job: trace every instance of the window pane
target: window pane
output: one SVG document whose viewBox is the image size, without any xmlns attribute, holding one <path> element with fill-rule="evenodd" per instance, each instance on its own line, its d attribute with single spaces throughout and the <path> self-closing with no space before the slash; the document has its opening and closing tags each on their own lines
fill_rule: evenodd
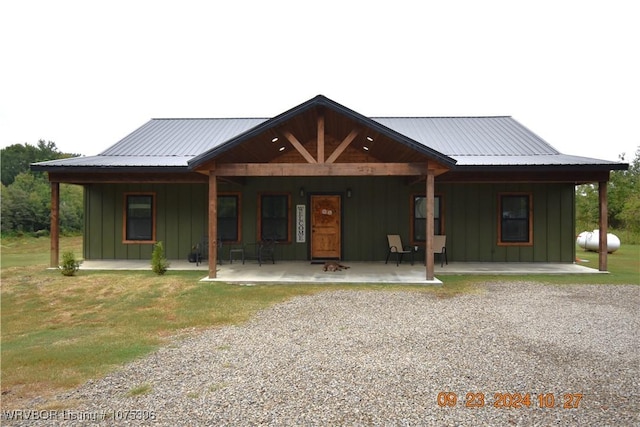
<svg viewBox="0 0 640 427">
<path fill-rule="evenodd" d="M 262 234 L 261 238 L 264 240 L 278 240 L 287 241 L 287 220 L 271 219 L 264 219 L 262 225 Z"/>
<path fill-rule="evenodd" d="M 502 218 L 509 218 L 513 219 L 517 218 L 520 219 L 524 219 L 528 217 L 528 196 L 503 196 L 502 207 Z"/>
<path fill-rule="evenodd" d="M 153 196 L 149 195 L 131 195 L 127 197 L 126 240 L 139 240 L 148 241 L 153 240 Z"/>
<path fill-rule="evenodd" d="M 218 218 L 229 218 L 237 216 L 237 196 L 218 196 Z"/>
<path fill-rule="evenodd" d="M 502 242 L 529 242 L 528 224 L 528 220 L 505 220 L 502 224 Z"/>
<path fill-rule="evenodd" d="M 530 242 L 529 217 L 529 195 L 510 195 L 501 197 L 501 241 L 506 243 L 523 242 Z"/>
<path fill-rule="evenodd" d="M 219 238 L 223 241 L 238 241 L 238 197 L 234 195 L 230 195 L 226 196 L 218 196 L 218 230 Z"/>
<path fill-rule="evenodd" d="M 272 239 L 284 241 L 288 241 L 288 196 L 284 195 L 269 195 L 267 196 L 262 196 L 261 205 L 261 239 Z"/>
<path fill-rule="evenodd" d="M 262 203 L 262 214 L 263 218 L 286 218 L 287 214 L 287 197 L 283 195 L 281 196 L 263 196 Z"/>
<path fill-rule="evenodd" d="M 418 196 L 414 198 L 415 214 L 415 218 L 418 219 L 425 219 L 426 217 L 426 197 L 422 196 Z"/>
<path fill-rule="evenodd" d="M 414 196 L 414 207 L 413 211 L 414 215 L 413 219 L 414 225 L 413 229 L 414 231 L 413 241 L 426 241 L 426 196 Z M 441 196 L 435 196 L 434 201 L 434 234 L 438 235 L 441 234 Z"/>
</svg>

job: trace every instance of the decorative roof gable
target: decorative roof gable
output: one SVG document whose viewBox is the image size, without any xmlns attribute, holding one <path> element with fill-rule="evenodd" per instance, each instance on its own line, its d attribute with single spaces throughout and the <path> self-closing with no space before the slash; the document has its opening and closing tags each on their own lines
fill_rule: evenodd
<svg viewBox="0 0 640 427">
<path fill-rule="evenodd" d="M 353 151 L 351 158 L 358 157 L 381 162 L 408 161 L 420 155 L 449 167 L 455 165 L 454 159 L 434 149 L 390 128 L 375 120 L 362 115 L 319 94 L 318 96 L 260 124 L 197 156 L 188 162 L 191 169 L 195 169 L 212 160 L 235 162 L 246 161 L 269 162 L 278 162 L 280 158 L 287 163 L 296 160 L 291 158 L 287 159 L 285 151 L 292 147 L 302 156 L 302 161 L 313 162 L 336 161 L 340 155 L 348 149 Z M 248 158 L 247 153 L 250 149 L 255 159 Z M 331 140 L 333 144 L 329 143 L 324 147 L 325 140 Z M 366 155 L 357 157 L 356 151 Z M 240 153 L 231 154 L 235 149 Z M 250 146 L 241 148 L 245 143 Z"/>
</svg>

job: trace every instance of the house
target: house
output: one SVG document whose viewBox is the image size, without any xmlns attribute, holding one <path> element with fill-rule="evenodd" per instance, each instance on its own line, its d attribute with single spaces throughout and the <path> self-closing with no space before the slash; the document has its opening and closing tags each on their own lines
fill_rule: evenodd
<svg viewBox="0 0 640 427">
<path fill-rule="evenodd" d="M 599 183 L 601 212 L 607 212 L 606 185 L 611 171 L 627 169 L 627 164 L 562 154 L 511 117 L 367 117 L 320 95 L 272 118 L 198 119 L 152 119 L 99 155 L 32 164 L 32 170 L 47 171 L 52 187 L 52 267 L 58 264 L 58 242 L 59 182 L 83 185 L 85 192 L 84 259 L 150 259 L 153 243 L 163 240 L 167 258 L 183 259 L 203 236 L 208 236 L 209 277 L 215 277 L 218 251 L 236 245 L 271 239 L 278 241 L 278 257 L 288 260 L 340 259 L 350 261 L 382 261 L 387 254 L 386 234 L 400 234 L 406 244 L 420 248 L 428 280 L 433 279 L 433 235 L 446 234 L 448 259 L 463 262 L 523 262 L 572 263 L 575 259 L 575 185 L 588 182 Z M 601 251 L 599 269 L 606 270 L 606 251 Z M 600 230 L 607 230 L 606 215 L 601 215 Z"/>
</svg>

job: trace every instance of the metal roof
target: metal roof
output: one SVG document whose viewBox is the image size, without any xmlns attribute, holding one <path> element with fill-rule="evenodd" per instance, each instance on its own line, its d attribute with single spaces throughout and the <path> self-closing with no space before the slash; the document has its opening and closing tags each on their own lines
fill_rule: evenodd
<svg viewBox="0 0 640 427">
<path fill-rule="evenodd" d="M 561 154 L 556 154 L 525 155 L 513 156 L 454 156 L 458 162 L 457 166 L 467 167 L 470 166 L 593 166 L 597 165 L 602 166 L 609 166 L 622 165 L 621 163 L 604 160 Z M 617 169 L 615 166 L 610 169 Z"/>
<path fill-rule="evenodd" d="M 117 143 L 100 154 L 104 156 L 188 156 L 193 157 L 209 150 L 234 137 L 268 120 L 264 118 L 247 118 L 217 119 L 152 119 Z"/>
<path fill-rule="evenodd" d="M 500 117 L 394 117 L 374 118 L 372 119 L 396 131 L 449 156 L 516 156 L 521 155 L 560 154 L 553 147 L 511 117 L 502 116 Z"/>
<path fill-rule="evenodd" d="M 389 117 L 367 118 L 320 95 L 274 118 L 152 119 L 97 156 L 71 158 L 39 163 L 32 165 L 33 170 L 54 170 L 67 169 L 149 167 L 171 167 L 188 168 L 192 162 L 224 150 L 230 143 L 235 144 L 263 128 L 280 122 L 312 105 L 328 106 L 361 122 L 400 140 L 421 151 L 432 153 L 437 157 L 455 163 L 457 168 L 472 167 L 538 165 L 578 165 L 603 167 L 611 170 L 623 168 L 621 163 L 562 154 L 541 138 L 509 116 L 487 117 Z"/>
<path fill-rule="evenodd" d="M 81 168 L 92 167 L 97 168 L 120 167 L 178 167 L 183 168 L 187 166 L 187 162 L 193 157 L 191 156 L 124 156 L 120 155 L 116 156 L 106 155 L 101 155 L 94 156 L 85 156 L 41 162 L 36 164 L 37 169 L 47 170 L 50 168 L 60 167 Z"/>
</svg>

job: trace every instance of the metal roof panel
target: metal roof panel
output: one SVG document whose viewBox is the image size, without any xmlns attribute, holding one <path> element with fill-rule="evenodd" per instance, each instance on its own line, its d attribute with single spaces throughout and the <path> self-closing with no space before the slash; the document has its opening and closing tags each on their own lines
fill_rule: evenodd
<svg viewBox="0 0 640 427">
<path fill-rule="evenodd" d="M 559 154 L 555 149 L 541 138 L 507 115 L 498 117 L 394 117 L 372 118 L 376 121 L 427 146 L 446 155 L 454 157 L 461 155 L 480 155 L 489 156 Z"/>
<path fill-rule="evenodd" d="M 263 118 L 237 118 L 233 119 L 152 119 L 141 127 L 127 136 L 117 143 L 100 154 L 110 156 L 188 156 L 193 157 L 209 150 L 267 120 Z"/>
<path fill-rule="evenodd" d="M 552 166 L 558 166 L 562 165 L 567 166 L 596 166 L 594 165 L 609 166 L 620 165 L 620 163 L 611 161 L 575 156 L 561 154 L 528 155 L 523 155 L 515 156 L 511 155 L 501 156 L 452 156 L 458 161 L 457 166 Z"/>
<path fill-rule="evenodd" d="M 98 155 L 96 156 L 85 156 L 41 162 L 33 165 L 35 170 L 52 170 L 63 167 L 73 167 L 84 168 L 93 167 L 98 168 L 121 167 L 181 167 L 186 168 L 188 160 L 193 156 L 120 156 Z"/>
</svg>

